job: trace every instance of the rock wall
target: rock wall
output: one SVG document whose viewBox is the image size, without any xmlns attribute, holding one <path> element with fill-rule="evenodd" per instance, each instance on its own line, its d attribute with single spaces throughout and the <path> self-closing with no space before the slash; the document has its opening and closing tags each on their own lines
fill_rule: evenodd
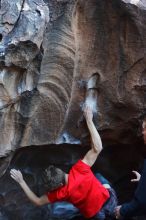
<svg viewBox="0 0 146 220">
<path fill-rule="evenodd" d="M 23 168 L 27 175 L 31 169 L 31 176 L 34 170 L 29 162 L 33 160 L 32 155 L 43 155 L 39 161 L 45 161 L 45 165 L 40 162 L 35 166 L 37 171 L 51 163 L 68 168 L 89 148 L 89 135 L 82 112 L 84 104 L 89 104 L 93 110 L 95 123 L 102 137 L 105 148 L 93 169 L 102 171 L 114 184 L 122 202 L 123 200 L 122 195 L 127 189 L 131 169 L 138 167 L 141 160 L 141 151 L 143 147 L 140 130 L 142 116 L 146 110 L 146 23 L 146 2 L 142 0 L 85 0 L 16 0 L 12 1 L 6 0 L 0 0 L 0 7 L 0 132 L 0 172 L 3 179 L 1 183 L 8 182 L 8 186 L 13 192 L 12 181 L 8 178 L 9 167 Z M 5 201 L 3 212 L 11 203 L 3 194 L 7 195 L 7 189 L 1 189 L 1 201 Z M 14 152 L 22 152 L 20 162 L 13 163 Z M 127 198 L 131 196 L 132 190 L 129 184 Z M 28 150 L 28 154 L 23 154 L 23 148 Z M 20 212 L 19 204 L 14 204 Z M 7 169 L 6 177 L 3 175 Z M 23 160 L 25 165 L 21 165 Z M 20 219 L 25 218 L 20 215 Z M 60 155 L 64 154 L 63 159 Z"/>
</svg>

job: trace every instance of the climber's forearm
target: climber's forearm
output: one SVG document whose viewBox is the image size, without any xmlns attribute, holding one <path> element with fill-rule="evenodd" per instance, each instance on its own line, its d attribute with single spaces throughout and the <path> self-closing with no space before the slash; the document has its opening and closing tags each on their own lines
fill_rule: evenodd
<svg viewBox="0 0 146 220">
<path fill-rule="evenodd" d="M 46 195 L 44 195 L 40 197 L 39 197 L 32 191 L 24 180 L 20 183 L 20 185 L 21 187 L 30 201 L 34 204 L 38 206 L 39 206 L 49 203 L 48 199 Z"/>
<path fill-rule="evenodd" d="M 102 149 L 102 142 L 99 134 L 92 120 L 87 120 L 87 124 L 90 134 L 92 143 L 91 146 L 95 152 L 99 153 Z"/>
</svg>

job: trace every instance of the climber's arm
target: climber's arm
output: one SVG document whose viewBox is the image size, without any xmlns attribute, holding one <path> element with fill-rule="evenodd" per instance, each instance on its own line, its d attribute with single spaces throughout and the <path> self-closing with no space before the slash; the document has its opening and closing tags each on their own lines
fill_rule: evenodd
<svg viewBox="0 0 146 220">
<path fill-rule="evenodd" d="M 19 170 L 11 169 L 10 174 L 11 176 L 21 187 L 30 201 L 33 203 L 38 206 L 44 205 L 48 203 L 49 203 L 49 201 L 47 195 L 43 195 L 40 197 L 37 196 L 29 187 L 23 178 L 23 176 L 21 172 Z"/>
<path fill-rule="evenodd" d="M 85 107 L 84 111 L 84 115 L 86 120 L 87 126 L 89 130 L 91 138 L 91 150 L 89 150 L 86 154 L 83 159 L 83 163 L 84 162 L 91 166 L 93 165 L 102 149 L 102 142 L 99 134 L 93 122 L 93 115 L 92 111 L 90 107 Z"/>
</svg>

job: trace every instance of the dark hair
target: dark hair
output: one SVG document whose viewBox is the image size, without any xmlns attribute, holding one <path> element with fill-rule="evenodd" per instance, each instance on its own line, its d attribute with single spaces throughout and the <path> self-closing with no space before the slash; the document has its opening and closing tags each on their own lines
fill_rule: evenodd
<svg viewBox="0 0 146 220">
<path fill-rule="evenodd" d="M 42 180 L 46 190 L 51 191 L 56 189 L 62 185 L 60 184 L 64 185 L 65 183 L 65 172 L 58 168 L 53 165 L 51 165 L 43 171 L 42 176 Z"/>
</svg>

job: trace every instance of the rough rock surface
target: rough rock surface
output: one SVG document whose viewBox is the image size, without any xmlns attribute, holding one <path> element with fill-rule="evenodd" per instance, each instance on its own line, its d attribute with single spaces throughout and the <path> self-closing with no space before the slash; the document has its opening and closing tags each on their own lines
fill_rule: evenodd
<svg viewBox="0 0 146 220">
<path fill-rule="evenodd" d="M 82 106 L 86 99 L 93 107 L 96 114 L 95 119 L 98 120 L 98 128 L 105 137 L 107 145 L 116 144 L 124 144 L 135 143 L 138 139 L 135 130 L 139 124 L 139 120 L 146 107 L 145 100 L 146 87 L 145 52 L 145 37 L 146 33 L 145 20 L 146 15 L 145 9 L 132 4 L 121 1 L 93 1 L 79 1 L 49 1 L 45 3 L 42 1 L 21 1 L 11 2 L 1 1 L 1 61 L 1 124 L 0 122 L 1 132 L 0 155 L 5 156 L 14 149 L 25 146 L 50 144 L 55 143 L 83 143 L 86 136 L 82 115 Z M 96 85 L 92 84 L 96 77 Z M 49 9 L 51 18 L 49 23 Z M 124 134 L 128 131 L 128 135 Z"/>
<path fill-rule="evenodd" d="M 72 165 L 87 148 L 83 147 L 89 145 L 89 136 L 82 113 L 82 109 L 85 103 L 93 107 L 95 124 L 99 130 L 103 140 L 105 148 L 94 168 L 99 170 L 109 177 L 114 184 L 121 198 L 127 184 L 130 171 L 134 167 L 138 167 L 141 160 L 140 147 L 142 143 L 139 130 L 141 123 L 141 118 L 146 109 L 146 4 L 145 0 L 77 0 L 5 0 L 0 0 L 0 7 L 0 158 L 0 175 L 2 176 L 7 168 L 15 151 L 33 145 L 33 155 L 42 146 L 51 157 L 45 159 L 47 165 L 51 163 Z M 26 169 L 30 169 L 29 161 L 31 157 L 22 157 Z M 1 201 L 5 200 L 3 193 L 6 195 L 9 191 L 4 188 L 1 192 Z M 60 145 L 64 148 L 64 161 L 59 154 Z M 11 202 L 6 200 L 2 213 L 9 205 L 11 208 Z M 8 188 L 12 189 L 10 194 L 14 195 L 10 180 L 8 179 Z M 18 200 L 15 205 L 20 212 L 20 206 Z M 42 161 L 45 155 L 42 152 Z M 41 162 L 37 169 L 42 167 Z M 6 216 L 5 219 L 14 219 Z M 69 144 L 67 147 L 61 144 Z M 53 145 L 55 151 L 51 150 Z M 34 216 L 29 218 L 36 219 Z M 128 193 L 127 198 L 131 196 Z"/>
</svg>

